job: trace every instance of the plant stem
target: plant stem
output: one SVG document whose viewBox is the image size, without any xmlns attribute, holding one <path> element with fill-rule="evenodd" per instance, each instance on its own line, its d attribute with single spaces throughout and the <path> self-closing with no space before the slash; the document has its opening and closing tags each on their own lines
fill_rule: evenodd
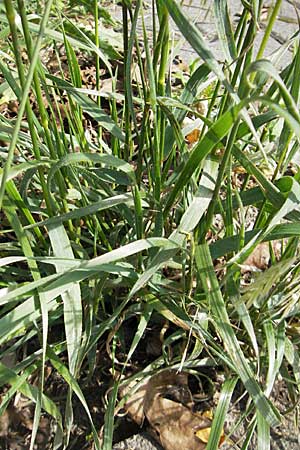
<svg viewBox="0 0 300 450">
<path fill-rule="evenodd" d="M 27 76 L 26 82 L 23 89 L 23 97 L 20 104 L 18 114 L 16 121 L 15 126 L 10 143 L 6 162 L 3 171 L 2 179 L 0 187 L 0 210 L 2 207 L 2 203 L 5 190 L 5 186 L 9 171 L 11 165 L 13 160 L 14 152 L 16 146 L 21 125 L 24 111 L 26 107 L 26 104 L 31 85 L 39 55 L 39 51 L 41 46 L 44 33 L 49 17 L 53 0 L 48 0 L 46 7 L 40 26 L 38 37 L 36 43 L 35 49 L 32 56 L 32 59 Z M 11 0 L 5 0 L 5 5 L 8 19 L 10 22 L 14 21 L 14 12 L 13 5 Z"/>
<path fill-rule="evenodd" d="M 282 2 L 282 0 L 277 0 L 274 7 L 271 8 L 272 12 L 262 40 L 256 58 L 258 60 L 262 58 L 268 41 L 270 37 L 272 31 Z"/>
</svg>

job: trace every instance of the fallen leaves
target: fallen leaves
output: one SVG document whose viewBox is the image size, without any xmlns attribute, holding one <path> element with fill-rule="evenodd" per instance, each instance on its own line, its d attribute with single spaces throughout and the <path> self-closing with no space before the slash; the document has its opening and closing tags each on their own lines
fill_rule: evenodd
<svg viewBox="0 0 300 450">
<path fill-rule="evenodd" d="M 141 426 L 143 424 L 144 416 L 144 398 L 146 394 L 148 379 L 149 381 L 149 377 L 142 381 L 140 386 L 136 389 L 138 382 L 134 381 L 120 388 L 119 392 L 122 398 L 123 397 L 127 396 L 128 398 L 124 404 L 124 408 L 130 416 L 134 422 Z"/>
<path fill-rule="evenodd" d="M 182 132 L 188 144 L 191 145 L 195 144 L 198 140 L 199 139 L 200 133 L 202 127 L 202 123 L 200 119 L 193 119 L 186 117 L 183 123 L 183 128 Z"/>
<path fill-rule="evenodd" d="M 275 240 L 270 244 L 269 242 L 265 242 L 259 243 L 253 251 L 245 261 L 242 266 L 242 271 L 244 272 L 248 270 L 256 270 L 263 271 L 267 269 L 269 265 L 271 257 L 270 250 L 270 245 L 272 246 L 272 250 L 274 254 L 276 259 L 279 261 L 281 257 L 282 247 L 282 241 Z"/>
<path fill-rule="evenodd" d="M 243 265 L 246 266 L 250 266 L 250 268 L 256 268 L 260 270 L 265 270 L 268 266 L 270 258 L 269 243 L 264 242 L 257 245 L 257 246 L 251 254 L 245 261 Z"/>
<path fill-rule="evenodd" d="M 212 414 L 203 414 L 193 411 L 193 400 L 192 395 L 188 386 L 188 374 L 183 372 L 178 373 L 174 370 L 168 369 L 146 379 L 138 388 L 134 393 L 129 392 L 134 389 L 136 383 L 132 382 L 125 388 L 121 388 L 120 392 L 121 396 L 127 395 L 128 399 L 125 404 L 125 408 L 133 420 L 141 426 L 145 417 L 158 437 L 160 442 L 165 450 L 204 450 L 208 441 L 211 428 Z M 220 443 L 225 439 L 223 434 Z"/>
</svg>

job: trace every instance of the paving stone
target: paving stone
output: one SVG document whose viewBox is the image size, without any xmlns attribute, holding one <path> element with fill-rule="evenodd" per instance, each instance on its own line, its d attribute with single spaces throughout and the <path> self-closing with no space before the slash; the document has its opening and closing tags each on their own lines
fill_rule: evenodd
<svg viewBox="0 0 300 450">
<path fill-rule="evenodd" d="M 199 29 L 208 44 L 210 49 L 218 60 L 224 61 L 224 57 L 218 37 L 215 21 L 213 7 L 213 0 L 184 0 L 182 7 L 186 14 Z M 274 28 L 269 39 L 264 57 L 268 57 L 277 50 L 299 29 L 297 14 L 298 12 L 300 16 L 300 1 L 288 0 L 283 0 Z M 193 61 L 198 56 L 191 47 L 188 42 L 184 40 L 172 20 L 170 20 L 170 28 L 173 32 L 175 41 L 182 41 L 179 46 L 180 50 L 179 52 L 182 59 L 189 63 Z M 254 47 L 255 51 L 257 51 L 265 31 L 267 14 L 270 12 L 274 4 L 274 0 L 266 0 L 264 3 L 264 19 L 260 24 L 260 29 L 255 40 Z M 237 26 L 240 14 L 243 8 L 240 0 L 228 0 L 228 5 L 233 27 Z M 150 2 L 145 2 L 146 8 L 144 13 L 145 23 L 149 38 L 151 40 L 153 21 L 153 16 Z M 292 49 L 290 49 L 279 62 L 276 58 L 279 68 L 284 66 L 291 60 L 292 54 Z M 110 8 L 114 15 L 120 20 L 122 16 L 120 5 L 115 5 Z M 142 36 L 141 20 L 137 27 L 137 32 Z"/>
<path fill-rule="evenodd" d="M 202 1 L 200 0 L 186 0 L 183 5 L 183 9 L 200 30 L 209 45 L 209 47 L 217 59 L 223 62 L 224 58 L 216 29 L 213 7 L 213 0 Z M 289 1 L 285 0 L 282 4 L 273 32 L 271 34 L 264 57 L 268 57 L 293 35 L 299 28 L 296 12 L 300 13 L 300 2 Z M 228 5 L 233 27 L 237 26 L 242 7 L 241 1 L 233 0 L 229 0 Z M 189 62 L 197 56 L 194 51 L 187 42 L 183 43 L 181 56 Z M 254 48 L 257 51 L 265 30 L 266 23 L 264 20 L 260 25 L 260 29 L 256 38 Z M 281 66 L 285 65 L 291 58 L 292 54 L 290 50 L 282 59 Z M 266 1 L 264 4 L 264 11 L 267 13 L 272 7 L 274 1 Z M 176 31 L 176 35 L 180 36 L 173 23 L 172 28 Z"/>
</svg>

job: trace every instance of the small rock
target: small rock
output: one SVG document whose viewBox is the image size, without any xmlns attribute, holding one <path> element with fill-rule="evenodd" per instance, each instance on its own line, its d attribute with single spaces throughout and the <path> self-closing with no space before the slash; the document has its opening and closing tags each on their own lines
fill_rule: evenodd
<svg viewBox="0 0 300 450">
<path fill-rule="evenodd" d="M 147 433 L 144 432 L 130 437 L 127 439 L 118 443 L 113 446 L 113 450 L 163 450 L 161 446 Z"/>
</svg>

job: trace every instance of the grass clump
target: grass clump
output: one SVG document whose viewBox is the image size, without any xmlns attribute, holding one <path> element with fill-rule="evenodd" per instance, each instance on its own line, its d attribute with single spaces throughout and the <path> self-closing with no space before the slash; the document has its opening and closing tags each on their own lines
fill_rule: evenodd
<svg viewBox="0 0 300 450">
<path fill-rule="evenodd" d="M 299 76 L 300 54 L 297 34 L 279 49 L 273 60 L 278 62 L 284 50 L 292 50 L 290 63 L 280 71 L 263 55 L 281 3 L 277 1 L 268 21 L 258 52 L 254 51 L 262 2 L 244 3 L 238 25 L 234 30 L 225 2 L 215 2 L 215 19 L 224 57 L 222 64 L 216 60 L 203 36 L 174 0 L 153 1 L 152 34 L 147 34 L 143 2 L 122 1 L 122 22 L 118 22 L 96 2 L 74 1 L 66 5 L 50 1 L 36 9 L 35 3 L 5 0 L 1 5 L 1 96 L 0 131 L 2 165 L 0 183 L 1 224 L 1 309 L 0 326 L 2 403 L 0 409 L 3 414 L 18 391 L 35 403 L 30 449 L 34 445 L 42 412 L 49 413 L 57 427 L 53 447 L 68 446 L 74 420 L 73 406 L 79 402 L 88 416 L 95 448 L 100 448 L 99 423 L 95 423 L 84 393 L 96 380 L 114 385 L 106 407 L 103 448 L 111 448 L 120 375 L 126 375 L 129 364 L 142 376 L 167 366 L 194 370 L 207 364 L 227 378 L 222 399 L 227 409 L 237 380 L 250 398 L 246 407 L 253 420 L 245 442 L 257 427 L 257 440 L 269 449 L 270 428 L 280 423 L 280 415 L 270 397 L 277 379 L 285 379 L 291 400 L 297 404 L 299 384 L 298 362 L 299 278 L 299 108 Z M 169 25 L 170 17 L 201 59 L 178 89 L 172 81 L 173 49 Z M 162 335 L 155 358 L 143 350 L 150 329 L 161 329 L 167 320 L 168 332 Z M 207 448 L 216 448 L 225 417 L 219 404 Z M 62 399 L 56 400 L 45 374 L 45 367 L 66 387 Z M 13 368 L 4 363 L 13 350 L 18 356 Z M 39 377 L 34 385 L 32 373 Z"/>
</svg>

